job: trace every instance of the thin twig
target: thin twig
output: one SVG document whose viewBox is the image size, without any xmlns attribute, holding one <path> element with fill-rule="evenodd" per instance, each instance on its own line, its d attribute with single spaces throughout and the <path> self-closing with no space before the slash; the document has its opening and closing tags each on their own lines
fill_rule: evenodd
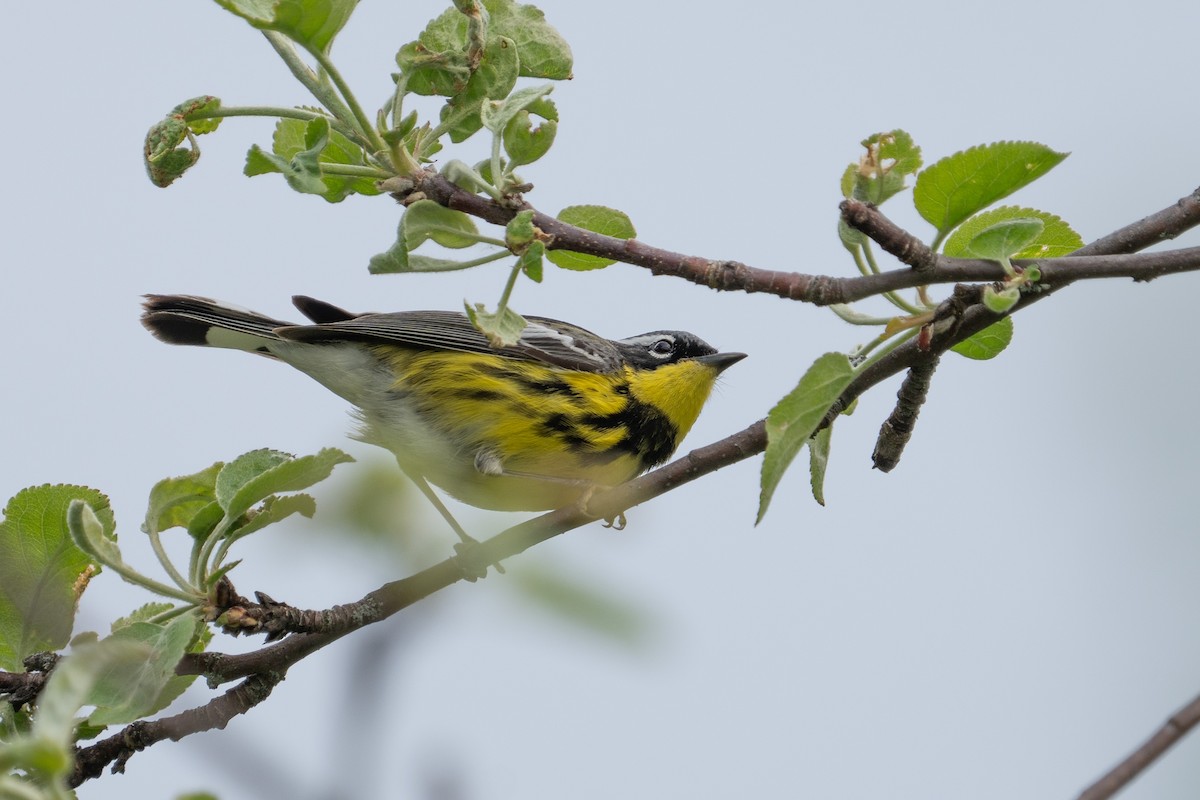
<svg viewBox="0 0 1200 800">
<path fill-rule="evenodd" d="M 1200 696 L 1175 712 L 1158 730 L 1130 755 L 1080 794 L 1078 800 L 1105 800 L 1112 797 L 1200 723 Z"/>
</svg>

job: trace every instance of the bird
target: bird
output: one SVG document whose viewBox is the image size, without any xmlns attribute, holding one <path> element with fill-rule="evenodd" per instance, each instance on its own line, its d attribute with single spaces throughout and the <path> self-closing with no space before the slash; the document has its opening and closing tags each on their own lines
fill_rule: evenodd
<svg viewBox="0 0 1200 800">
<path fill-rule="evenodd" d="M 494 347 L 464 313 L 437 310 L 358 314 L 307 296 L 296 295 L 292 303 L 312 324 L 296 324 L 200 296 L 147 294 L 140 322 L 162 342 L 243 350 L 287 363 L 352 404 L 361 427 L 355 437 L 390 450 L 405 473 L 431 502 L 465 545 L 473 542 L 429 484 L 467 504 L 485 509 L 509 511 L 547 510 L 585 501 L 596 488 L 618 485 L 668 460 L 696 421 L 719 375 L 747 354 L 718 351 L 692 333 L 664 329 L 613 341 L 569 323 L 531 315 L 515 344 Z"/>
</svg>

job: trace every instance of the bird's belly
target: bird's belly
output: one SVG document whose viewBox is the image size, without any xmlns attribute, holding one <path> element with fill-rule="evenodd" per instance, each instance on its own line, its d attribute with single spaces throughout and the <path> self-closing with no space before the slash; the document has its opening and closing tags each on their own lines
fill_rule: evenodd
<svg viewBox="0 0 1200 800">
<path fill-rule="evenodd" d="M 523 448 L 518 444 L 505 453 L 495 453 L 463 436 L 462 431 L 440 431 L 426 424 L 418 415 L 400 407 L 393 407 L 383 414 L 362 412 L 363 426 L 360 439 L 392 451 L 404 471 L 417 474 L 462 502 L 484 509 L 506 511 L 532 511 L 558 508 L 577 501 L 590 489 L 615 485 L 630 479 L 641 471 L 639 460 L 630 453 L 611 454 L 603 458 L 556 448 L 551 452 L 531 445 Z"/>
</svg>

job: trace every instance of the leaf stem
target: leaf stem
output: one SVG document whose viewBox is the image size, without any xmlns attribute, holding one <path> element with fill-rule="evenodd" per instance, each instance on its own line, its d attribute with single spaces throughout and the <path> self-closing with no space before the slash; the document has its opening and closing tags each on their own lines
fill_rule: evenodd
<svg viewBox="0 0 1200 800">
<path fill-rule="evenodd" d="M 181 590 L 148 577 L 138 572 L 122 562 L 111 562 L 101 558 L 99 554 L 93 552 L 91 555 L 101 561 L 104 566 L 116 572 L 127 582 L 140 586 L 160 595 L 173 598 L 195 606 L 198 602 L 198 597 L 194 594 Z"/>
<path fill-rule="evenodd" d="M 230 519 L 227 513 L 216 526 L 204 541 L 204 545 L 200 546 L 200 557 L 198 561 L 198 568 L 199 574 L 195 585 L 206 588 L 211 574 L 221 569 L 220 560 L 212 559 L 212 551 L 220 541 L 225 540 L 236 519 Z M 221 553 L 228 552 L 228 545 Z M 208 564 L 211 558 L 212 564 Z"/>
<path fill-rule="evenodd" d="M 216 548 L 216 552 L 212 559 L 212 568 L 209 572 L 209 576 L 215 573 L 220 569 L 220 566 L 224 561 L 232 544 L 241 537 L 230 535 L 226 535 L 223 539 L 219 547 Z"/>
<path fill-rule="evenodd" d="M 191 584 L 195 586 L 200 586 L 201 560 L 201 554 L 203 541 L 198 538 L 193 538 L 193 544 L 189 556 L 189 570 L 188 572 Z"/>
<path fill-rule="evenodd" d="M 326 73 L 344 100 L 362 133 L 370 143 L 372 151 L 379 155 L 391 155 L 391 150 L 361 106 L 350 87 L 327 54 L 317 49 L 308 49 L 309 52 Z M 407 174 L 412 174 L 420 168 L 409 156 L 410 163 L 391 165 L 394 170 L 402 170 Z"/>
<path fill-rule="evenodd" d="M 472 113 L 471 109 L 462 105 L 457 105 L 452 112 L 435 127 L 432 130 L 429 138 L 435 140 L 439 139 Z"/>
<path fill-rule="evenodd" d="M 378 179 L 383 180 L 394 176 L 393 174 L 381 168 L 359 165 L 335 164 L 322 162 L 320 168 L 322 174 L 337 175 Z"/>
<path fill-rule="evenodd" d="M 153 624 L 163 624 L 183 614 L 195 610 L 195 606 L 176 606 L 155 615 L 145 620 Z"/>
<path fill-rule="evenodd" d="M 328 120 L 332 128 L 358 143 L 363 144 L 356 130 L 338 119 L 312 110 L 290 107 L 258 106 L 221 106 L 215 109 L 195 112 L 187 116 L 187 120 L 200 119 L 219 119 L 243 116 L 255 117 L 286 118 L 308 121 L 318 118 L 323 118 Z"/>
<path fill-rule="evenodd" d="M 503 194 L 507 182 L 501 168 L 501 132 L 498 131 L 493 133 L 490 159 L 492 182 L 498 191 Z"/>
<path fill-rule="evenodd" d="M 893 318 L 887 317 L 877 317 L 857 312 L 850 306 L 846 304 L 832 304 L 827 307 L 838 317 L 849 324 L 863 326 L 880 326 L 885 325 Z"/>
<path fill-rule="evenodd" d="M 919 328 L 912 328 L 900 334 L 889 333 L 885 331 L 852 356 L 856 363 L 855 370 L 861 371 L 882 358 L 897 347 L 917 335 Z M 864 356 L 875 351 L 870 357 L 860 361 Z"/>
<path fill-rule="evenodd" d="M 290 39 L 279 33 L 272 31 L 262 31 L 264 35 L 298 81 L 322 104 L 337 118 L 346 121 L 353 118 L 351 111 L 337 94 L 323 85 L 315 73 L 298 55 Z M 360 136 L 356 135 L 352 137 L 365 146 L 369 143 Z"/>
<path fill-rule="evenodd" d="M 149 530 L 148 535 L 155 555 L 163 569 L 179 588 L 185 591 L 195 591 L 195 587 L 188 582 L 176 568 L 168 556 L 162 543 L 160 533 L 156 530 Z"/>
<path fill-rule="evenodd" d="M 860 264 L 860 271 L 865 275 L 880 275 L 881 271 L 875 258 L 869 240 L 861 246 L 862 253 L 866 260 L 864 272 L 864 266 Z M 908 314 L 918 314 L 923 313 L 923 309 L 917 307 L 907 302 L 895 292 L 885 291 L 880 294 L 896 307 Z"/>
<path fill-rule="evenodd" d="M 517 280 L 521 272 L 521 264 L 518 258 L 511 271 L 498 304 L 497 314 L 502 313 L 506 309 Z"/>
<path fill-rule="evenodd" d="M 512 254 L 505 249 L 473 260 L 460 263 L 456 269 L 464 269 L 482 265 L 496 261 Z"/>
<path fill-rule="evenodd" d="M 396 85 L 390 102 L 391 124 L 392 129 L 399 129 L 403 119 L 403 100 L 406 93 L 410 73 L 402 72 L 396 77 Z M 416 175 L 422 168 L 417 158 L 416 147 L 411 153 L 403 141 L 398 141 L 389 148 L 394 164 L 404 165 L 404 171 L 410 175 Z"/>
</svg>

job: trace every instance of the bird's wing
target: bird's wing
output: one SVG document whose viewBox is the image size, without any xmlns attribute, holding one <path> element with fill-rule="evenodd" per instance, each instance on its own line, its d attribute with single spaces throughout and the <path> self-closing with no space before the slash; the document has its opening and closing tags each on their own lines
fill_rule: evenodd
<svg viewBox="0 0 1200 800">
<path fill-rule="evenodd" d="M 376 344 L 392 344 L 424 349 L 493 354 L 505 358 L 540 362 L 570 369 L 593 372 L 612 372 L 622 364 L 620 351 L 613 343 L 574 325 L 541 317 L 529 317 L 517 344 L 498 349 L 491 347 L 485 336 L 476 329 L 465 315 L 448 311 L 412 311 L 351 316 L 348 312 L 328 313 L 333 307 L 306 299 L 308 310 L 316 310 L 311 318 L 327 320 L 314 325 L 286 326 L 274 331 L 281 338 L 299 341 L 355 341 Z"/>
</svg>

